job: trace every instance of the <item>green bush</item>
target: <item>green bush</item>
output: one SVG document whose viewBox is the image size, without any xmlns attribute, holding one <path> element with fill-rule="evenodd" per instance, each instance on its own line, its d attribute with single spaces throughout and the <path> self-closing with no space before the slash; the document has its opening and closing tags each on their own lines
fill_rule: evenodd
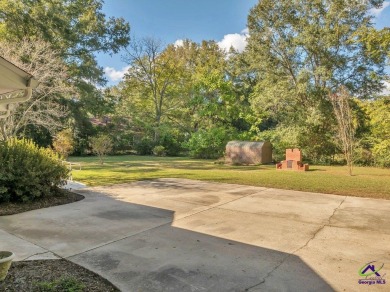
<svg viewBox="0 0 390 292">
<path fill-rule="evenodd" d="M 224 155 L 225 148 L 228 141 L 232 139 L 235 135 L 233 130 L 220 127 L 221 128 L 213 128 L 206 130 L 200 130 L 192 134 L 188 142 L 184 143 L 184 147 L 188 149 L 190 156 L 196 158 L 215 159 L 220 157 Z"/>
<path fill-rule="evenodd" d="M 373 150 L 373 155 L 375 163 L 377 166 L 386 167 L 390 167 L 390 141 L 388 140 L 384 140 L 379 142 L 378 142 L 374 145 Z"/>
<path fill-rule="evenodd" d="M 151 155 L 153 151 L 154 146 L 154 142 L 150 139 L 146 138 L 144 138 L 142 139 L 136 143 L 135 143 L 134 147 L 138 155 Z"/>
<path fill-rule="evenodd" d="M 156 156 L 164 156 L 166 155 L 166 151 L 164 146 L 158 145 L 157 147 L 156 145 L 153 149 L 153 154 Z"/>
<path fill-rule="evenodd" d="M 20 201 L 24 202 L 31 201 L 37 198 L 50 196 L 54 194 L 58 191 L 58 187 L 64 185 L 69 173 L 67 167 L 63 165 L 56 153 L 50 149 L 40 148 L 30 140 L 23 139 L 19 140 L 14 138 L 0 144 L 0 202 L 15 202 Z"/>
<path fill-rule="evenodd" d="M 372 151 L 373 161 L 375 165 L 383 167 L 390 167 L 390 125 L 389 121 L 390 111 L 390 97 L 381 97 L 373 101 L 366 102 L 364 106 L 368 114 L 370 127 L 370 134 L 369 139 L 372 147 L 370 150 Z"/>
<path fill-rule="evenodd" d="M 163 133 L 159 141 L 159 145 L 163 146 L 165 149 L 166 155 L 171 156 L 179 156 L 182 151 L 183 151 L 182 146 L 182 142 L 184 141 L 184 137 L 180 137 L 183 136 L 180 132 L 178 133 L 172 130 L 169 132 Z"/>
</svg>

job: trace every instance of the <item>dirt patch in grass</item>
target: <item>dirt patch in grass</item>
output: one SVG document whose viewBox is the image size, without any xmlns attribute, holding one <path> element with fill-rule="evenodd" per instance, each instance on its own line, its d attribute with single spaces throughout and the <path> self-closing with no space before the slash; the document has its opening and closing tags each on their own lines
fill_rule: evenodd
<svg viewBox="0 0 390 292">
<path fill-rule="evenodd" d="M 54 206 L 66 204 L 82 200 L 84 196 L 64 190 L 59 190 L 58 193 L 50 197 L 41 198 L 36 200 L 32 202 L 20 203 L 0 203 L 0 216 L 11 215 L 33 210 Z"/>
<path fill-rule="evenodd" d="M 51 291 L 60 292 L 65 292 L 69 291 L 76 292 L 92 291 L 97 292 L 102 292 L 121 291 L 107 280 L 92 272 L 78 265 L 64 259 L 58 260 L 43 260 L 31 261 L 13 262 L 6 279 L 0 283 L 0 291 L 21 292 L 27 291 L 30 292 L 47 292 Z"/>
</svg>

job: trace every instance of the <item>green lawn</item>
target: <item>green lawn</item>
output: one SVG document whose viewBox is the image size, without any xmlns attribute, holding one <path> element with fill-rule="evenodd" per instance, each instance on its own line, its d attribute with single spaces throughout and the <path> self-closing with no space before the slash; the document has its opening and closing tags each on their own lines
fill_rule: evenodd
<svg viewBox="0 0 390 292">
<path fill-rule="evenodd" d="M 104 165 L 99 164 L 98 157 L 71 157 L 68 161 L 81 163 L 82 171 L 73 170 L 73 179 L 91 186 L 105 185 L 129 182 L 139 180 L 162 178 L 184 178 L 200 180 L 206 180 L 229 183 L 306 191 L 355 196 L 390 199 L 390 169 L 385 169 L 366 167 L 355 167 L 353 176 L 349 176 L 346 167 L 338 166 L 310 166 L 310 172 L 277 171 L 274 166 L 231 166 L 214 164 L 214 160 L 200 160 L 185 158 L 138 156 L 108 156 Z"/>
</svg>

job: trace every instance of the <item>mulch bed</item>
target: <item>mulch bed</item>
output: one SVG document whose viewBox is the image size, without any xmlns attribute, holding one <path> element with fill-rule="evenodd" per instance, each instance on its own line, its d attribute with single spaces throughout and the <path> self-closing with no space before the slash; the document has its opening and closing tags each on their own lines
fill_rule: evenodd
<svg viewBox="0 0 390 292">
<path fill-rule="evenodd" d="M 32 202 L 22 203 L 0 203 L 0 216 L 11 215 L 33 210 L 54 206 L 66 204 L 82 200 L 84 196 L 64 190 L 59 190 L 58 193 L 50 197 L 41 198 L 36 200 Z"/>
<path fill-rule="evenodd" d="M 78 265 L 64 259 L 57 260 L 41 260 L 31 261 L 13 262 L 8 274 L 4 281 L 0 283 L 0 291 L 25 292 L 23 291 L 34 292 L 44 292 L 48 291 L 65 292 L 71 291 L 76 292 L 92 291 L 97 292 L 103 292 L 120 291 L 107 280 L 92 272 Z"/>
</svg>

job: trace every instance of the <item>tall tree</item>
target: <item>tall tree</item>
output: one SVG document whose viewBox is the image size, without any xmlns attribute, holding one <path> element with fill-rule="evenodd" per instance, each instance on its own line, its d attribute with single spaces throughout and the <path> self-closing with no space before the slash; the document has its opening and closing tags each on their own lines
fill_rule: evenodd
<svg viewBox="0 0 390 292">
<path fill-rule="evenodd" d="M 144 106 L 148 104 L 153 105 L 153 118 L 154 140 L 158 141 L 160 134 L 160 128 L 163 117 L 166 115 L 172 105 L 175 85 L 179 83 L 179 71 L 178 60 L 175 53 L 175 47 L 171 45 L 164 49 L 161 41 L 151 38 L 146 38 L 132 42 L 124 58 L 130 66 L 129 70 L 125 77 L 126 84 L 130 87 L 130 93 L 133 97 L 133 101 L 138 100 L 138 104 Z"/>
<path fill-rule="evenodd" d="M 186 39 L 181 46 L 170 45 L 163 49 L 160 43 L 153 39 L 144 39 L 136 43 L 133 43 L 125 58 L 131 66 L 123 81 L 117 88 L 122 98 L 121 109 L 126 109 L 132 118 L 132 122 L 137 124 L 146 131 L 151 125 L 155 131 L 155 143 L 158 139 L 158 130 L 161 126 L 180 129 L 182 133 L 190 134 L 200 129 L 206 129 L 218 126 L 230 127 L 234 121 L 239 120 L 242 97 L 240 92 L 234 90 L 234 84 L 239 80 L 229 72 L 227 53 L 220 48 L 215 41 L 204 41 L 199 44 Z"/>
<path fill-rule="evenodd" d="M 228 59 L 227 53 L 219 47 L 215 41 L 203 41 L 199 44 L 186 40 L 183 45 L 176 48 L 176 53 L 181 61 L 182 66 L 180 94 L 183 107 L 176 111 L 171 117 L 172 119 L 181 120 L 181 124 L 186 131 L 190 133 L 202 128 L 209 128 L 215 126 L 229 126 L 235 120 L 239 118 L 240 96 L 234 89 L 234 73 L 229 72 Z"/>
<path fill-rule="evenodd" d="M 87 106 L 96 104 L 101 96 L 95 85 L 104 85 L 106 81 L 104 77 L 103 68 L 99 67 L 96 60 L 96 53 L 117 53 L 129 43 L 129 35 L 130 25 L 122 18 L 106 17 L 102 10 L 103 0 L 97 0 L 20 0 L 16 1 L 0 0 L 0 39 L 7 41 L 27 39 L 32 42 L 38 39 L 45 40 L 61 56 L 67 65 L 70 79 L 77 88 L 79 97 Z"/>
<path fill-rule="evenodd" d="M 380 90 L 380 78 L 383 74 L 383 63 L 368 56 L 364 44 L 356 41 L 355 35 L 361 28 L 372 27 L 372 17 L 367 14 L 370 4 L 356 4 L 352 1 L 315 0 L 311 1 L 302 0 L 294 1 L 283 0 L 276 3 L 270 0 L 263 0 L 251 10 L 248 20 L 249 34 L 248 47 L 262 74 L 265 83 L 276 81 L 277 86 L 286 90 L 294 95 L 294 99 L 305 104 L 315 97 L 326 98 L 328 89 L 344 85 L 353 93 L 362 97 L 368 96 Z M 384 1 L 375 1 L 377 4 Z"/>
<path fill-rule="evenodd" d="M 312 149 L 318 145 L 318 149 L 330 149 L 328 134 L 334 129 L 335 123 L 328 117 L 334 115 L 327 93 L 345 85 L 353 96 L 364 98 L 370 97 L 382 89 L 384 59 L 375 58 L 367 52 L 367 46 L 355 35 L 363 28 L 369 28 L 373 26 L 371 17 L 368 12 L 371 7 L 380 5 L 383 1 L 373 1 L 315 0 L 280 1 L 262 0 L 249 12 L 248 21 L 249 35 L 247 50 L 248 62 L 252 63 L 259 79 L 251 99 L 253 110 L 260 116 L 274 119 L 279 127 L 295 127 L 298 134 L 301 146 Z"/>
</svg>

